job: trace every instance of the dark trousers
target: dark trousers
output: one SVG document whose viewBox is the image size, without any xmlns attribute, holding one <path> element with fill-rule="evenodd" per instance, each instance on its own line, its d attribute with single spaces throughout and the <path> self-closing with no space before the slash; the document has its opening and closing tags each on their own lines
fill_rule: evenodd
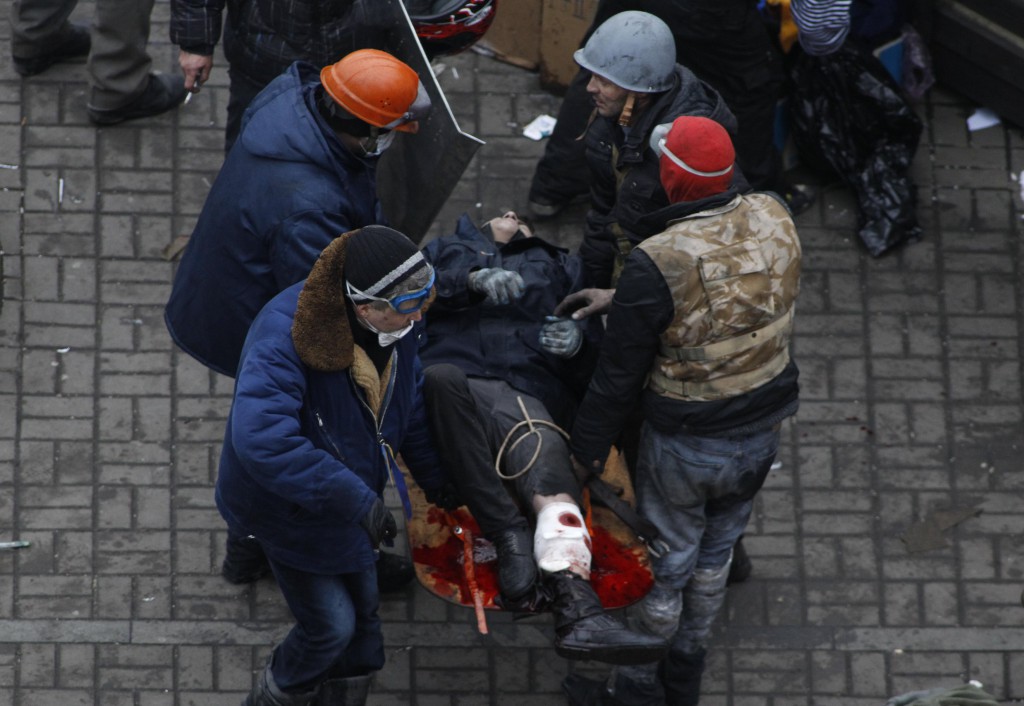
<svg viewBox="0 0 1024 706">
<path fill-rule="evenodd" d="M 271 669 L 275 682 L 283 691 L 295 693 L 312 691 L 321 681 L 365 675 L 381 669 L 385 662 L 381 624 L 378 614 L 379 597 L 374 567 L 355 573 L 335 575 L 312 574 L 270 560 L 271 566 L 281 592 L 296 621 L 296 625 L 274 649 Z"/>
<path fill-rule="evenodd" d="M 225 156 L 230 150 L 240 133 L 243 114 L 251 102 L 267 84 L 256 80 L 239 71 L 233 67 L 229 66 L 229 99 L 227 109 L 227 119 L 225 131 Z"/>
<path fill-rule="evenodd" d="M 733 8 L 710 13 L 705 11 L 686 13 L 686 3 L 681 3 L 679 28 L 672 26 L 676 37 L 677 59 L 720 94 L 738 121 L 738 133 L 734 138 L 737 161 L 752 189 L 781 191 L 780 157 L 774 143 L 774 127 L 778 100 L 783 96 L 785 77 L 782 56 L 775 40 L 753 3 L 748 3 L 745 11 Z"/>
<path fill-rule="evenodd" d="M 510 430 L 524 418 L 517 399 L 522 399 L 530 418 L 550 421 L 550 416 L 541 401 L 515 390 L 501 380 L 468 377 L 456 366 L 446 364 L 430 365 L 425 369 L 424 396 L 433 435 L 440 455 L 459 488 L 460 494 L 484 533 L 490 536 L 516 524 L 522 525 L 524 516 L 494 468 L 496 455 Z M 515 440 L 530 433 L 527 427 L 520 427 L 508 444 L 502 465 L 503 474 L 512 475 L 529 465 L 539 442 L 540 452 L 528 471 L 509 483 L 516 497 L 527 508 L 534 496 L 567 493 L 580 503 L 580 492 L 570 465 L 568 447 L 563 437 L 555 430 L 545 425 L 537 425 L 538 432 L 509 450 Z"/>
<path fill-rule="evenodd" d="M 125 106 L 143 93 L 148 85 L 152 62 L 147 50 L 153 0 L 96 0 L 93 21 L 90 28 L 92 45 L 87 64 L 90 87 L 88 105 L 99 110 L 114 110 Z M 36 57 L 46 52 L 52 42 L 68 29 L 68 19 L 78 0 L 16 0 L 11 4 L 12 53 L 22 58 Z"/>
<path fill-rule="evenodd" d="M 558 112 L 556 124 L 545 146 L 544 153 L 535 170 L 529 194 L 529 199 L 557 203 L 569 201 L 578 196 L 589 193 L 590 184 L 590 171 L 585 155 L 584 143 L 582 136 L 594 107 L 592 100 L 585 88 L 591 76 L 589 72 L 580 70 L 571 81 Z"/>
</svg>

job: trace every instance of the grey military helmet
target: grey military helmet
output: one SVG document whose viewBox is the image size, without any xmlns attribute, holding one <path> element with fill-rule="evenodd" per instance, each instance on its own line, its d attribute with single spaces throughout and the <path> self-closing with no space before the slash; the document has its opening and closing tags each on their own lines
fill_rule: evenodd
<svg viewBox="0 0 1024 706">
<path fill-rule="evenodd" d="M 642 93 L 653 93 L 667 90 L 671 87 L 676 61 L 675 41 L 667 24 L 653 14 L 639 11 L 626 11 L 612 16 L 600 25 L 590 37 L 583 48 L 574 52 L 574 59 L 580 66 L 611 81 L 624 89 Z"/>
</svg>

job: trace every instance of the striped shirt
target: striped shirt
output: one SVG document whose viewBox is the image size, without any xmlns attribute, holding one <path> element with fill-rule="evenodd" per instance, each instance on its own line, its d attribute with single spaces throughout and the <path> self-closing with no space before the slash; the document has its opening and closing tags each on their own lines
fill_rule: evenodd
<svg viewBox="0 0 1024 706">
<path fill-rule="evenodd" d="M 853 0 L 791 0 L 790 7 L 793 19 L 798 29 L 798 39 L 804 51 L 811 55 L 820 56 L 834 52 L 842 45 L 850 30 L 850 7 Z"/>
</svg>

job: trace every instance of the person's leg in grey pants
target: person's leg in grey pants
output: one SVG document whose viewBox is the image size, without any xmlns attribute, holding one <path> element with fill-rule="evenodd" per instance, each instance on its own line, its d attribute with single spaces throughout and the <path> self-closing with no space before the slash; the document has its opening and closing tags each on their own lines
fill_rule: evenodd
<svg viewBox="0 0 1024 706">
<path fill-rule="evenodd" d="M 68 19 L 76 4 L 76 0 L 16 0 L 12 3 L 10 15 L 12 31 L 11 54 L 15 71 L 22 76 L 27 77 L 43 72 L 55 64 L 88 55 L 91 45 L 89 29 L 83 24 L 72 24 Z"/>
<path fill-rule="evenodd" d="M 48 51 L 50 43 L 71 27 L 68 19 L 78 0 L 14 0 L 11 6 L 12 52 L 14 56 L 28 58 L 35 57 Z"/>
<path fill-rule="evenodd" d="M 92 48 L 88 63 L 91 91 L 88 104 L 91 109 L 104 111 L 122 108 L 140 96 L 147 88 L 152 62 L 147 52 L 147 46 L 150 29 L 150 16 L 155 0 L 96 0 L 95 15 L 92 36 Z"/>
</svg>

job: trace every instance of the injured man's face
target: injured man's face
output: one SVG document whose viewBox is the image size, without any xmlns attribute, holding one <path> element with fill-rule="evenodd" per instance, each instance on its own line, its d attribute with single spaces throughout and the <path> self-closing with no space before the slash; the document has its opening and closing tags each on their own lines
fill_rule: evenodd
<svg viewBox="0 0 1024 706">
<path fill-rule="evenodd" d="M 514 211 L 510 211 L 487 222 L 495 242 L 504 244 L 509 242 L 515 236 L 517 232 L 522 232 L 524 237 L 533 237 L 532 231 L 528 224 L 520 219 Z"/>
</svg>

